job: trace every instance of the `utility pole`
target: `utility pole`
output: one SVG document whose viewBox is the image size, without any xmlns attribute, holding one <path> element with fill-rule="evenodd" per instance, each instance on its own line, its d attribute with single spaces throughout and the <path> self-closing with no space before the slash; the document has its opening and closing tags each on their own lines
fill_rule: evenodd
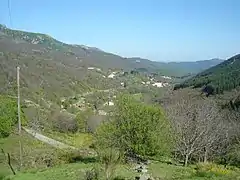
<svg viewBox="0 0 240 180">
<path fill-rule="evenodd" d="M 20 88 L 19 75 L 20 67 L 17 67 L 17 84 L 18 98 L 18 132 L 20 136 L 21 134 L 21 117 L 20 102 Z"/>
<path fill-rule="evenodd" d="M 17 83 L 18 99 L 18 127 L 19 141 L 19 145 L 20 161 L 20 169 L 22 166 L 22 151 L 21 136 L 21 116 L 20 101 L 20 84 L 19 80 L 20 82 L 20 77 L 19 75 L 20 71 L 20 67 L 17 67 Z"/>
</svg>

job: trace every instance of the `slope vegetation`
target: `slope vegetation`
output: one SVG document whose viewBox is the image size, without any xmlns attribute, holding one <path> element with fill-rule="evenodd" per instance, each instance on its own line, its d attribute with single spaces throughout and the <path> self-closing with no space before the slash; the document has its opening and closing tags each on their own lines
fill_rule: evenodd
<svg viewBox="0 0 240 180">
<path fill-rule="evenodd" d="M 28 32 L 10 29 L 5 26 L 0 24 L 0 39 L 8 42 L 10 41 L 23 47 L 21 49 L 23 51 L 32 51 L 33 48 L 36 53 L 46 54 L 47 53 L 51 56 L 58 54 L 61 58 L 62 53 L 68 56 L 73 56 L 76 60 L 70 62 L 74 63 L 78 63 L 80 59 L 89 65 L 93 65 L 98 66 L 102 68 L 112 68 L 125 69 L 129 70 L 137 68 L 147 68 L 147 71 L 156 71 L 162 73 L 167 73 L 166 75 L 183 75 L 189 73 L 197 73 L 212 66 L 216 65 L 223 61 L 219 59 L 214 59 L 207 61 L 185 62 L 181 62 L 177 63 L 173 62 L 169 63 L 159 62 L 150 61 L 150 60 L 137 57 L 131 58 L 124 58 L 120 56 L 111 53 L 105 52 L 99 49 L 94 47 L 90 47 L 83 45 L 79 45 L 67 44 L 59 41 L 45 34 Z M 15 51 L 20 49 L 13 48 L 11 46 L 7 46 L 7 50 L 11 50 L 15 49 Z M 179 72 L 176 74 L 176 68 Z"/>
<path fill-rule="evenodd" d="M 204 89 L 208 91 L 211 91 L 211 93 L 220 94 L 224 92 L 225 91 L 229 91 L 236 88 L 240 85 L 240 54 L 239 54 L 230 58 L 222 63 L 218 65 L 208 69 L 200 73 L 194 77 L 187 80 L 181 84 L 176 86 L 175 85 L 175 89 L 188 87 L 199 88 L 205 87 Z M 207 85 L 208 89 L 205 89 Z"/>
<path fill-rule="evenodd" d="M 75 45 L 63 43 L 45 34 L 28 32 L 10 29 L 0 24 L 0 93 L 6 93 L 12 95 L 16 95 L 16 67 L 20 66 L 21 70 L 20 74 L 21 86 L 21 93 L 24 98 L 31 99 L 37 95 L 41 89 L 44 93 L 42 98 L 52 101 L 57 101 L 60 97 L 71 96 L 94 89 L 111 89 L 114 83 L 116 86 L 116 80 L 112 79 L 106 78 L 112 71 L 129 71 L 136 69 L 150 73 L 156 72 L 159 74 L 172 76 L 176 74 L 176 69 L 180 70 L 177 75 L 188 73 L 184 70 L 182 73 L 183 66 L 186 68 L 188 63 L 178 63 L 171 65 L 175 63 L 168 63 L 156 62 L 140 58 L 126 58 L 110 53 L 105 52 L 97 48 L 80 45 Z M 190 62 L 189 64 L 192 74 L 197 72 L 200 70 L 191 70 L 197 66 L 198 62 Z M 212 63 L 217 64 L 221 61 L 210 61 L 204 64 L 204 68 L 212 66 Z M 91 66 L 95 70 L 88 70 Z"/>
</svg>

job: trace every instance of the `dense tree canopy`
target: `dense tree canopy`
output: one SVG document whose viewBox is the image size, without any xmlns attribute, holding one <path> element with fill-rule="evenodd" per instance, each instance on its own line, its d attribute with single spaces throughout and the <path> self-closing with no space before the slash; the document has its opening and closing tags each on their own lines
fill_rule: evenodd
<svg viewBox="0 0 240 180">
<path fill-rule="evenodd" d="M 220 64 L 200 73 L 194 77 L 187 80 L 183 83 L 175 86 L 174 90 L 181 88 L 190 87 L 190 86 L 194 88 L 201 88 L 205 86 L 210 87 L 214 89 L 214 92 L 211 92 L 211 94 L 215 93 L 216 94 L 220 94 L 224 92 L 224 91 L 228 91 L 240 86 L 240 55 L 237 55 Z"/>
<path fill-rule="evenodd" d="M 170 131 L 170 126 L 169 122 L 165 118 L 163 112 L 160 108 L 154 106 L 146 105 L 142 103 L 137 102 L 131 97 L 127 95 L 123 95 L 118 98 L 115 113 L 113 119 L 107 122 L 100 126 L 96 133 L 99 147 L 105 146 L 118 148 L 126 152 L 136 153 L 140 155 L 147 156 L 164 155 L 170 151 L 171 138 Z"/>
<path fill-rule="evenodd" d="M 4 96 L 0 95 L 0 138 L 9 136 L 12 131 L 14 126 L 17 122 L 18 121 L 17 114 L 17 104 L 15 100 Z M 22 117 L 23 123 L 25 119 L 22 115 Z"/>
</svg>

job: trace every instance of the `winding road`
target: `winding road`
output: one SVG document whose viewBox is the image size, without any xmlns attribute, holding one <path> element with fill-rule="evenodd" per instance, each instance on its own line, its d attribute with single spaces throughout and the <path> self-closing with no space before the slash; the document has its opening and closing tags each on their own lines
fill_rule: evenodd
<svg viewBox="0 0 240 180">
<path fill-rule="evenodd" d="M 27 133 L 31 135 L 35 138 L 47 144 L 59 149 L 73 149 L 77 150 L 77 148 L 63 143 L 59 141 L 53 139 L 39 133 L 34 130 L 23 127 L 22 128 L 23 130 L 27 132 Z"/>
<path fill-rule="evenodd" d="M 58 149 L 68 149 L 77 150 L 78 152 L 83 154 L 84 155 L 96 156 L 96 152 L 88 148 L 87 149 L 77 148 L 66 144 L 56 140 L 48 137 L 39 133 L 34 130 L 23 127 L 22 128 L 23 130 L 34 137 L 36 139 L 49 145 Z"/>
</svg>

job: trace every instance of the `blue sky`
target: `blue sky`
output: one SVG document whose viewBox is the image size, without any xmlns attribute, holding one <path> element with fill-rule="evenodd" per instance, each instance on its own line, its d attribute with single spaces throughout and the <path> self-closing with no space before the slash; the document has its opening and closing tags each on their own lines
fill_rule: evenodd
<svg viewBox="0 0 240 180">
<path fill-rule="evenodd" d="M 5 24 L 9 27 L 29 31 L 46 33 L 61 41 L 69 43 L 80 44 L 97 47 L 106 51 L 129 57 L 136 56 L 158 61 L 190 61 L 210 59 L 215 57 L 226 58 L 240 52 L 240 0 L 134 0 L 32 0 L 10 0 L 12 23 L 10 23 L 8 9 L 8 0 L 1 0 L 0 11 L 0 23 Z"/>
</svg>

